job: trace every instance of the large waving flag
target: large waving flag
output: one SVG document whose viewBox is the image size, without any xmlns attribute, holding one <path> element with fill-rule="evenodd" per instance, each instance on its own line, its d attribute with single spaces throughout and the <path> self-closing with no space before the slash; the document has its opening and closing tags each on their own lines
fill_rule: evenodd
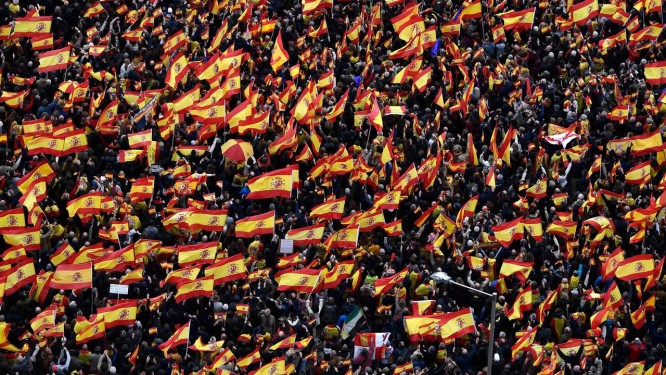
<svg viewBox="0 0 666 375">
<path fill-rule="evenodd" d="M 270 64 L 274 72 L 277 73 L 282 66 L 289 61 L 289 56 L 287 51 L 284 47 L 281 34 L 281 30 L 279 30 L 272 51 L 270 62 Z"/>
<path fill-rule="evenodd" d="M 176 303 L 179 303 L 186 300 L 191 298 L 202 297 L 209 297 L 213 296 L 214 280 L 213 276 L 204 276 L 206 277 L 199 278 L 192 281 L 187 281 L 183 282 L 178 285 L 177 292 L 175 297 Z"/>
<path fill-rule="evenodd" d="M 206 268 L 205 273 L 206 276 L 213 276 L 215 285 L 236 280 L 246 277 L 247 270 L 243 254 L 238 254 L 231 257 L 224 258 Z"/>
<path fill-rule="evenodd" d="M 275 219 L 275 211 L 271 211 L 266 213 L 252 216 L 236 221 L 235 226 L 235 233 L 238 238 L 251 238 L 257 235 L 265 235 L 274 233 Z"/>
<path fill-rule="evenodd" d="M 248 199 L 264 199 L 276 197 L 281 197 L 288 198 L 291 196 L 292 186 L 292 171 L 290 167 L 281 169 L 266 173 L 256 177 L 248 181 L 248 186 L 250 193 L 245 197 Z"/>
<path fill-rule="evenodd" d="M 176 347 L 180 345 L 187 344 L 189 343 L 190 327 L 190 323 L 189 322 L 177 329 L 175 333 L 166 341 L 162 344 L 157 347 L 162 350 L 166 358 L 168 352 L 171 348 Z"/>
<path fill-rule="evenodd" d="M 57 70 L 66 69 L 69 63 L 70 51 L 71 47 L 69 46 L 63 48 L 42 53 L 38 55 L 39 63 L 38 72 L 42 73 L 49 72 Z"/>
<path fill-rule="evenodd" d="M 57 267 L 50 284 L 50 287 L 54 289 L 77 290 L 84 289 L 92 287 L 92 263 L 82 263 L 80 264 L 75 264 L 71 265 L 65 264 L 61 264 Z"/>
<path fill-rule="evenodd" d="M 307 268 L 299 270 L 284 273 L 279 276 L 277 291 L 285 291 L 292 290 L 303 293 L 311 293 L 319 291 L 322 287 L 322 283 L 323 279 L 322 275 L 323 271 L 321 270 Z"/>
</svg>

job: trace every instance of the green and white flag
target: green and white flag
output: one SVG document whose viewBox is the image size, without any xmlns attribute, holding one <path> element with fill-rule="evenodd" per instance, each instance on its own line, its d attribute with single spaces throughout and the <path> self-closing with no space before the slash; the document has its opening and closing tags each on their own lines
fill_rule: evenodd
<svg viewBox="0 0 666 375">
<path fill-rule="evenodd" d="M 366 323 L 366 320 L 362 312 L 361 307 L 357 306 L 354 310 L 347 315 L 341 332 L 341 338 L 346 339 L 356 333 L 362 325 Z"/>
</svg>

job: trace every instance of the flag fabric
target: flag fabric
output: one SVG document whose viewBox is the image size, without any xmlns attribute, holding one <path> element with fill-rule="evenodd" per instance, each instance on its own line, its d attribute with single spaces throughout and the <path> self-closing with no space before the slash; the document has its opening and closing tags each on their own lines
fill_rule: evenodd
<svg viewBox="0 0 666 375">
<path fill-rule="evenodd" d="M 67 205 L 67 209 L 70 218 L 78 214 L 81 215 L 98 214 L 100 213 L 102 196 L 100 191 L 79 196 L 80 197 L 70 201 Z"/>
<path fill-rule="evenodd" d="M 661 85 L 666 84 L 666 61 L 659 61 L 657 62 L 645 64 L 644 69 L 644 74 L 646 82 L 652 85 Z"/>
<path fill-rule="evenodd" d="M 216 241 L 210 241 L 210 242 L 179 246 L 176 249 L 178 253 L 178 264 L 183 267 L 185 267 L 196 264 L 198 265 L 211 264 L 215 262 L 219 243 Z"/>
<path fill-rule="evenodd" d="M 649 160 L 645 162 L 641 163 L 634 166 L 625 174 L 625 181 L 627 184 L 638 185 L 642 186 L 646 184 L 650 181 L 651 177 L 651 164 Z"/>
<path fill-rule="evenodd" d="M 185 78 L 189 71 L 189 62 L 186 56 L 182 52 L 173 59 L 173 62 L 169 68 L 165 79 L 165 83 L 172 88 L 176 88 L 181 81 Z"/>
<path fill-rule="evenodd" d="M 650 133 L 635 136 L 631 137 L 631 154 L 637 156 L 642 156 L 650 154 L 661 151 L 661 146 L 663 145 L 661 132 L 659 129 L 655 131 Z"/>
<path fill-rule="evenodd" d="M 191 298 L 202 297 L 213 297 L 214 280 L 213 276 L 206 276 L 201 278 L 190 281 L 185 281 L 178 284 L 177 291 L 175 298 L 176 303 L 179 303 Z"/>
<path fill-rule="evenodd" d="M 249 180 L 247 186 L 251 192 L 245 197 L 248 199 L 266 199 L 276 197 L 290 198 L 292 190 L 292 172 L 291 168 L 285 168 L 262 174 Z"/>
<path fill-rule="evenodd" d="M 277 291 L 285 291 L 292 290 L 303 293 L 311 293 L 319 291 L 323 287 L 322 283 L 323 279 L 321 270 L 305 268 L 303 269 L 283 273 L 279 277 Z"/>
<path fill-rule="evenodd" d="M 570 18 L 572 21 L 579 25 L 585 24 L 589 20 L 595 17 L 599 14 L 599 6 L 597 0 L 586 0 L 579 3 L 572 5 L 569 10 Z"/>
<path fill-rule="evenodd" d="M 235 236 L 241 238 L 251 238 L 257 235 L 266 235 L 274 233 L 275 219 L 275 211 L 271 211 L 266 213 L 248 217 L 235 222 Z"/>
<path fill-rule="evenodd" d="M 281 29 L 276 36 L 275 43 L 273 47 L 270 62 L 270 64 L 274 72 L 277 73 L 283 65 L 289 61 L 289 57 L 288 53 L 284 47 L 281 34 Z"/>
<path fill-rule="evenodd" d="M 290 230 L 285 234 L 285 239 L 293 240 L 293 244 L 297 246 L 303 246 L 312 245 L 320 243 L 325 231 L 325 224 L 321 222 L 321 224 Z"/>
<path fill-rule="evenodd" d="M 14 26 L 12 36 L 17 38 L 24 37 L 33 38 L 43 36 L 51 32 L 52 22 L 52 17 L 48 16 L 41 16 L 36 17 L 28 17 L 16 18 L 14 21 Z"/>
<path fill-rule="evenodd" d="M 359 226 L 342 229 L 333 233 L 325 242 L 328 248 L 353 248 L 357 247 L 360 230 Z"/>
<path fill-rule="evenodd" d="M 655 268 L 655 264 L 653 256 L 650 254 L 643 254 L 641 255 L 637 255 L 626 259 L 618 263 L 617 269 L 615 271 L 615 277 L 624 281 L 631 281 L 646 278 L 652 275 Z"/>
<path fill-rule="evenodd" d="M 34 282 L 36 278 L 35 268 L 32 257 L 24 260 L 7 270 L 0 273 L 0 279 L 5 279 L 4 284 L 4 296 L 8 296 L 13 294 L 21 288 Z"/>
<path fill-rule="evenodd" d="M 90 341 L 102 338 L 106 335 L 105 321 L 103 317 L 98 317 L 95 321 L 76 335 L 76 344 L 83 344 Z"/>
<path fill-rule="evenodd" d="M 69 63 L 70 51 L 70 47 L 68 46 L 63 48 L 42 53 L 38 54 L 39 63 L 38 72 L 42 73 L 54 71 L 63 69 L 67 68 Z"/>
<path fill-rule="evenodd" d="M 358 331 L 366 322 L 365 316 L 364 316 L 360 307 L 356 306 L 348 315 L 347 313 L 341 332 L 341 337 L 345 340 L 349 337 L 356 334 Z"/>
<path fill-rule="evenodd" d="M 125 269 L 133 267 L 135 263 L 134 247 L 130 245 L 120 250 L 109 253 L 109 254 L 96 259 L 94 263 L 94 270 L 102 272 L 113 272 L 124 271 Z"/>
<path fill-rule="evenodd" d="M 80 264 L 61 264 L 57 266 L 50 284 L 50 287 L 54 289 L 77 290 L 91 288 L 93 279 L 92 274 L 92 263 L 82 263 Z"/>
<path fill-rule="evenodd" d="M 121 326 L 129 326 L 133 325 L 136 319 L 137 309 L 137 303 L 133 300 L 128 302 L 124 302 L 108 307 L 102 307 L 97 309 L 97 318 L 103 318 L 105 322 L 105 329 Z"/>
<path fill-rule="evenodd" d="M 170 349 L 178 346 L 186 344 L 189 342 L 190 328 L 190 323 L 188 322 L 177 329 L 171 337 L 162 344 L 158 346 L 158 349 L 162 350 L 166 358 L 168 358 L 167 354 Z"/>
<path fill-rule="evenodd" d="M 228 258 L 224 258 L 206 268 L 205 275 L 208 276 L 213 276 L 215 285 L 241 279 L 246 277 L 247 271 L 243 254 L 237 254 Z"/>
<path fill-rule="evenodd" d="M 502 19 L 504 23 L 503 30 L 525 30 L 531 28 L 534 22 L 536 8 L 532 8 L 519 11 L 512 11 L 503 13 L 497 15 Z"/>
<path fill-rule="evenodd" d="M 345 205 L 346 197 L 341 197 L 341 198 L 329 201 L 327 201 L 312 208 L 310 212 L 310 216 L 325 219 L 332 220 L 337 219 L 337 220 L 341 219 L 344 211 Z"/>
<path fill-rule="evenodd" d="M 499 225 L 493 226 L 491 228 L 494 234 L 496 241 L 500 243 L 503 247 L 509 247 L 513 241 L 517 240 L 522 239 L 524 231 L 523 232 L 522 218 L 518 218 L 513 220 Z"/>
<path fill-rule="evenodd" d="M 51 328 L 55 326 L 56 311 L 55 307 L 50 307 L 45 309 L 30 320 L 30 325 L 34 333 L 38 333 L 43 330 Z"/>
<path fill-rule="evenodd" d="M 532 270 L 534 263 L 532 262 L 514 261 L 516 260 L 505 259 L 502 264 L 500 271 L 500 277 L 507 277 L 515 274 L 521 282 L 525 282 Z"/>
</svg>

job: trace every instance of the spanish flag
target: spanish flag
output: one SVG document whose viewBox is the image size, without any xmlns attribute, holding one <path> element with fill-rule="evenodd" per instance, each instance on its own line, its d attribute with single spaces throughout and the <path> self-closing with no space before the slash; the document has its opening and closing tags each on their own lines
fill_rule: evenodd
<svg viewBox="0 0 666 375">
<path fill-rule="evenodd" d="M 82 344 L 92 340 L 99 339 L 105 337 L 106 332 L 105 321 L 104 317 L 101 317 L 98 315 L 95 321 L 91 324 L 79 332 L 76 336 L 76 344 Z"/>
<path fill-rule="evenodd" d="M 124 302 L 107 307 L 101 307 L 97 309 L 97 317 L 102 318 L 105 322 L 105 328 L 107 329 L 120 326 L 128 326 L 133 325 L 136 320 L 137 308 L 137 301 L 130 301 L 128 302 Z"/>
<path fill-rule="evenodd" d="M 533 198 L 538 199 L 542 199 L 546 197 L 547 193 L 547 178 L 543 178 L 530 187 L 526 190 L 526 195 Z"/>
<path fill-rule="evenodd" d="M 310 216 L 324 219 L 333 220 L 339 220 L 342 218 L 345 206 L 346 197 L 344 196 L 338 199 L 327 201 L 323 203 L 312 208 L 310 212 Z"/>
<path fill-rule="evenodd" d="M 64 337 L 64 328 L 65 322 L 62 322 L 44 331 L 42 335 L 43 337 L 47 337 L 58 338 Z"/>
<path fill-rule="evenodd" d="M 236 221 L 235 226 L 235 235 L 239 238 L 251 238 L 257 235 L 266 235 L 274 233 L 275 219 L 275 210 L 269 212 L 249 217 Z"/>
<path fill-rule="evenodd" d="M 522 218 L 517 218 L 513 220 L 499 225 L 491 227 L 497 242 L 499 242 L 502 246 L 506 247 L 510 246 L 512 242 L 523 238 L 523 231 Z"/>
<path fill-rule="evenodd" d="M 194 344 L 190 345 L 189 349 L 199 352 L 206 353 L 218 353 L 223 347 L 225 343 L 225 340 L 221 340 L 208 343 L 209 344 L 204 344 L 202 338 L 198 337 Z"/>
<path fill-rule="evenodd" d="M 218 369 L 217 371 L 221 371 L 220 367 L 225 364 L 235 360 L 234 354 L 228 348 L 222 350 L 213 360 L 212 366 L 204 368 L 208 371 L 215 371 L 214 369 Z M 222 373 L 221 375 L 231 375 L 231 371 L 226 373 Z"/>
<path fill-rule="evenodd" d="M 651 164 L 649 160 L 644 162 L 636 165 L 629 170 L 625 175 L 625 181 L 627 184 L 638 185 L 643 186 L 649 182 L 651 178 Z"/>
<path fill-rule="evenodd" d="M 273 351 L 281 349 L 293 349 L 296 341 L 296 335 L 294 334 L 290 336 L 283 339 L 272 345 L 268 348 L 269 350 Z M 282 372 L 278 372 L 279 375 Z"/>
<path fill-rule="evenodd" d="M 28 95 L 29 91 L 14 92 L 4 91 L 0 97 L 0 103 L 4 103 L 7 106 L 13 108 L 17 108 L 21 107 L 26 96 Z"/>
<path fill-rule="evenodd" d="M 413 162 L 409 167 L 399 178 L 392 182 L 392 188 L 395 190 L 399 190 L 402 192 L 407 192 L 411 187 L 416 185 L 419 181 L 418 173 Z"/>
<path fill-rule="evenodd" d="M 102 196 L 100 191 L 86 194 L 68 202 L 67 206 L 67 210 L 69 214 L 69 217 L 73 217 L 77 214 L 82 215 L 91 214 L 95 215 L 100 213 Z"/>
<path fill-rule="evenodd" d="M 442 314 L 444 315 L 440 320 L 441 340 L 450 340 L 469 334 L 474 333 L 476 329 L 473 315 L 470 308 L 466 308 L 455 312 Z"/>
<path fill-rule="evenodd" d="M 175 89 L 178 85 L 185 77 L 189 71 L 189 61 L 183 53 L 179 53 L 174 59 L 168 71 L 165 79 L 165 83 L 170 87 Z"/>
<path fill-rule="evenodd" d="M 16 18 L 14 21 L 14 28 L 11 37 L 26 37 L 31 38 L 43 36 L 51 32 L 52 20 L 52 16 L 43 16 L 41 17 L 30 17 Z"/>
<path fill-rule="evenodd" d="M 642 73 L 645 74 L 645 81 L 652 85 L 662 85 L 666 84 L 666 61 L 657 61 L 649 64 L 645 64 L 645 69 Z"/>
<path fill-rule="evenodd" d="M 271 111 L 265 111 L 262 113 L 256 113 L 251 117 L 240 121 L 236 129 L 240 135 L 244 135 L 249 132 L 253 135 L 263 134 L 267 131 L 270 126 L 270 117 Z"/>
<path fill-rule="evenodd" d="M 97 121 L 96 128 L 101 129 L 111 127 L 116 119 L 118 114 L 118 106 L 119 102 L 118 99 L 115 99 L 109 103 L 103 110 L 100 115 Z"/>
<path fill-rule="evenodd" d="M 377 100 L 375 95 L 373 98 L 372 106 L 368 114 L 368 119 L 378 132 L 383 130 L 383 121 L 381 111 L 378 104 Z M 415 84 L 416 86 L 416 81 Z"/>
<path fill-rule="evenodd" d="M 532 298 L 533 293 L 530 285 L 517 295 L 512 307 L 506 314 L 507 318 L 510 320 L 523 319 L 523 312 L 531 310 L 533 301 Z"/>
<path fill-rule="evenodd" d="M 71 46 L 67 46 L 63 48 L 42 53 L 38 55 L 39 63 L 38 72 L 42 73 L 47 72 L 55 71 L 57 70 L 66 69 L 69 63 L 70 51 Z"/>
<path fill-rule="evenodd" d="M 500 277 L 504 278 L 515 274 L 521 282 L 526 282 L 527 278 L 532 271 L 534 264 L 533 262 L 525 262 L 517 261 L 509 259 L 505 259 L 502 264 L 500 271 Z"/>
<path fill-rule="evenodd" d="M 332 288 L 336 288 L 342 281 L 346 279 L 351 275 L 356 263 L 353 260 L 336 263 L 335 266 L 329 271 L 324 271 L 324 288 L 328 289 Z"/>
<path fill-rule="evenodd" d="M 348 99 L 349 91 L 349 87 L 345 92 L 340 98 L 337 102 L 333 109 L 333 110 L 325 115 L 325 117 L 328 121 L 332 121 L 342 114 L 344 111 Z"/>
<path fill-rule="evenodd" d="M 340 230 L 334 233 L 325 241 L 325 245 L 329 248 L 353 248 L 357 247 L 359 234 L 360 231 L 358 226 L 355 227 L 345 228 Z"/>
<path fill-rule="evenodd" d="M 204 243 L 199 243 L 190 245 L 178 246 L 176 249 L 178 253 L 178 265 L 184 267 L 196 264 L 198 265 L 203 264 L 210 264 L 214 263 L 217 253 L 217 249 L 219 244 L 216 240 Z"/>
<path fill-rule="evenodd" d="M 224 258 L 217 262 L 206 268 L 205 275 L 208 276 L 213 276 L 215 285 L 245 278 L 247 273 L 247 269 L 245 265 L 245 259 L 243 254 L 238 254 L 231 257 Z"/>
<path fill-rule="evenodd" d="M 162 344 L 158 346 L 158 349 L 162 350 L 166 358 L 168 358 L 168 351 L 172 348 L 181 345 L 189 343 L 190 327 L 190 323 L 188 322 L 176 330 L 176 332 L 166 341 Z"/>
<path fill-rule="evenodd" d="M 583 25 L 589 20 L 593 18 L 598 16 L 599 12 L 599 8 L 597 0 L 585 0 L 585 1 L 572 5 L 569 10 L 570 18 L 573 22 L 579 25 Z"/>
<path fill-rule="evenodd" d="M 87 18 L 96 16 L 105 12 L 105 8 L 101 5 L 99 1 L 97 1 L 97 2 L 85 10 L 84 17 L 88 17 Z"/>
<path fill-rule="evenodd" d="M 129 134 L 127 137 L 130 148 L 138 148 L 150 145 L 152 141 L 152 128 L 144 131 L 136 133 Z"/>
<path fill-rule="evenodd" d="M 248 199 L 266 199 L 276 197 L 290 198 L 292 190 L 292 172 L 291 168 L 284 168 L 263 174 L 249 180 L 248 185 L 250 192 L 246 197 Z"/>
<path fill-rule="evenodd" d="M 657 152 L 662 150 L 662 145 L 663 145 L 661 132 L 658 128 L 656 131 L 649 133 L 631 137 L 631 154 L 637 156 L 642 156 Z"/>
<path fill-rule="evenodd" d="M 645 361 L 642 361 L 638 362 L 631 362 L 627 364 L 621 369 L 618 371 L 613 373 L 613 375 L 639 375 L 643 374 L 643 370 L 645 365 Z"/>
<path fill-rule="evenodd" d="M 33 259 L 31 258 L 25 260 L 6 271 L 2 272 L 2 274 L 6 279 L 4 285 L 4 295 L 10 295 L 16 292 L 21 288 L 34 282 L 36 278 L 36 276 Z"/>
<path fill-rule="evenodd" d="M 287 291 L 291 290 L 303 293 L 311 293 L 320 291 L 322 289 L 323 271 L 315 269 L 306 268 L 302 269 L 283 273 L 279 276 L 277 291 Z"/>
<path fill-rule="evenodd" d="M 384 224 L 381 228 L 385 231 L 386 235 L 390 237 L 403 235 L 404 233 L 402 229 L 402 220 L 396 220 L 396 221 Z"/>
<path fill-rule="evenodd" d="M 212 297 L 213 293 L 214 284 L 214 280 L 213 276 L 206 276 L 201 278 L 190 281 L 186 281 L 179 284 L 177 288 L 177 292 L 175 299 L 176 303 L 179 303 L 191 298 L 200 297 Z"/>
<path fill-rule="evenodd" d="M 429 315 L 432 311 L 435 305 L 435 300 L 420 300 L 416 301 L 411 301 L 412 314 L 416 316 Z"/>
<path fill-rule="evenodd" d="M 603 261 L 601 270 L 602 280 L 609 280 L 613 278 L 618 267 L 620 263 L 624 261 L 625 259 L 623 250 L 619 247 L 618 247 Z"/>
<path fill-rule="evenodd" d="M 284 47 L 282 40 L 281 33 L 281 29 L 276 37 L 275 44 L 273 47 L 270 62 L 270 64 L 274 72 L 277 73 L 283 65 L 289 61 L 289 57 L 288 53 Z"/>
<path fill-rule="evenodd" d="M 423 226 L 431 217 L 433 213 L 439 206 L 438 204 L 433 204 L 432 206 L 425 211 L 414 221 L 414 225 L 419 228 Z"/>
<path fill-rule="evenodd" d="M 184 226 L 186 228 L 193 232 L 198 232 L 203 230 L 208 231 L 219 231 L 225 226 L 228 213 L 228 210 L 192 210 L 189 214 Z"/>
<path fill-rule="evenodd" d="M 482 8 L 480 0 L 477 0 L 473 2 L 466 5 L 463 4 L 463 8 L 459 15 L 459 19 L 462 21 L 469 19 L 482 18 Z"/>
<path fill-rule="evenodd" d="M 624 281 L 631 281 L 648 277 L 653 275 L 653 272 L 655 268 L 655 262 L 652 254 L 641 254 L 626 259 L 619 263 L 615 272 L 615 277 Z"/>
<path fill-rule="evenodd" d="M 398 208 L 401 199 L 401 195 L 400 191 L 396 190 L 385 194 L 379 198 L 374 202 L 373 207 L 377 209 L 388 210 L 394 210 Z"/>
<path fill-rule="evenodd" d="M 200 272 L 201 267 L 197 266 L 192 266 L 183 268 L 169 272 L 165 278 L 161 283 L 161 285 L 168 284 L 179 284 L 183 282 L 192 281 L 196 279 Z"/>
<path fill-rule="evenodd" d="M 522 220 L 523 232 L 528 234 L 534 239 L 539 242 L 543 240 L 543 229 L 541 219 L 538 218 L 530 219 L 523 218 Z"/>
<path fill-rule="evenodd" d="M 553 220 L 547 229 L 547 233 L 555 234 L 565 239 L 573 238 L 575 235 L 578 223 L 573 221 L 567 221 Z"/>
<path fill-rule="evenodd" d="M 252 352 L 246 356 L 237 360 L 236 364 L 239 368 L 244 369 L 251 365 L 252 364 L 259 361 L 261 359 L 261 355 L 259 351 L 259 347 Z"/>
<path fill-rule="evenodd" d="M 47 34 L 47 35 L 34 38 L 31 41 L 32 50 L 35 51 L 39 51 L 53 48 L 54 44 L 53 35 L 51 34 Z"/>
<path fill-rule="evenodd" d="M 305 246 L 320 243 L 324 233 L 325 228 L 325 224 L 321 223 L 316 225 L 300 228 L 289 230 L 285 236 L 285 239 L 293 240 L 294 245 L 299 246 Z"/>
<path fill-rule="evenodd" d="M 536 8 L 531 8 L 520 11 L 512 11 L 503 13 L 497 15 L 502 19 L 504 23 L 504 30 L 510 30 L 515 29 L 519 31 L 524 30 L 531 28 L 534 22 Z"/>
<path fill-rule="evenodd" d="M 518 353 L 526 350 L 530 348 L 536 337 L 538 329 L 537 328 L 533 328 L 521 336 L 512 347 L 512 359 L 515 359 Z"/>
<path fill-rule="evenodd" d="M 134 283 L 138 283 L 144 280 L 143 274 L 144 268 L 140 267 L 126 274 L 120 279 L 119 284 L 124 285 L 130 285 Z"/>
<path fill-rule="evenodd" d="M 24 212 L 22 208 L 17 208 L 9 210 L 0 212 L 0 227 L 4 228 L 11 227 L 25 227 L 26 223 L 25 222 L 25 217 Z"/>
<path fill-rule="evenodd" d="M 406 42 L 410 41 L 415 35 L 419 35 L 425 28 L 424 19 L 420 16 L 417 3 L 412 2 L 412 3 L 405 7 L 400 14 L 394 17 L 390 20 L 396 33 L 398 34 L 399 38 Z"/>
<path fill-rule="evenodd" d="M 39 250 L 41 237 L 40 226 L 38 225 L 34 227 L 18 227 L 0 228 L 0 233 L 3 237 L 6 243 L 11 246 L 23 246 L 28 251 Z"/>
<path fill-rule="evenodd" d="M 125 269 L 133 267 L 135 263 L 134 249 L 131 245 L 124 248 L 95 259 L 94 266 L 94 271 L 105 272 L 117 272 L 124 271 Z"/>
<path fill-rule="evenodd" d="M 32 331 L 36 334 L 45 329 L 51 328 L 55 326 L 55 321 L 56 313 L 55 306 L 51 306 L 45 309 L 31 320 L 30 324 Z"/>
<path fill-rule="evenodd" d="M 51 289 L 79 290 L 93 287 L 92 286 L 92 263 L 82 263 L 80 264 L 74 264 L 70 265 L 66 264 L 61 264 L 57 266 L 50 284 Z"/>
<path fill-rule="evenodd" d="M 333 4 L 333 0 L 302 0 L 302 13 L 305 15 L 309 15 L 314 13 L 318 10 L 328 9 L 332 9 Z"/>
</svg>

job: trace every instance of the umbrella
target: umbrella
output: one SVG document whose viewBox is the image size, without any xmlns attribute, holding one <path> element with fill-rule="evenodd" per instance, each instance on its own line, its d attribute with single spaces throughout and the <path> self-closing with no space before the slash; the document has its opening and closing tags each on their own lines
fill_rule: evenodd
<svg viewBox="0 0 666 375">
<path fill-rule="evenodd" d="M 248 142 L 232 139 L 223 144 L 221 147 L 222 154 L 227 157 L 237 162 L 241 162 L 245 161 L 253 155 L 253 149 L 252 145 Z"/>
</svg>

